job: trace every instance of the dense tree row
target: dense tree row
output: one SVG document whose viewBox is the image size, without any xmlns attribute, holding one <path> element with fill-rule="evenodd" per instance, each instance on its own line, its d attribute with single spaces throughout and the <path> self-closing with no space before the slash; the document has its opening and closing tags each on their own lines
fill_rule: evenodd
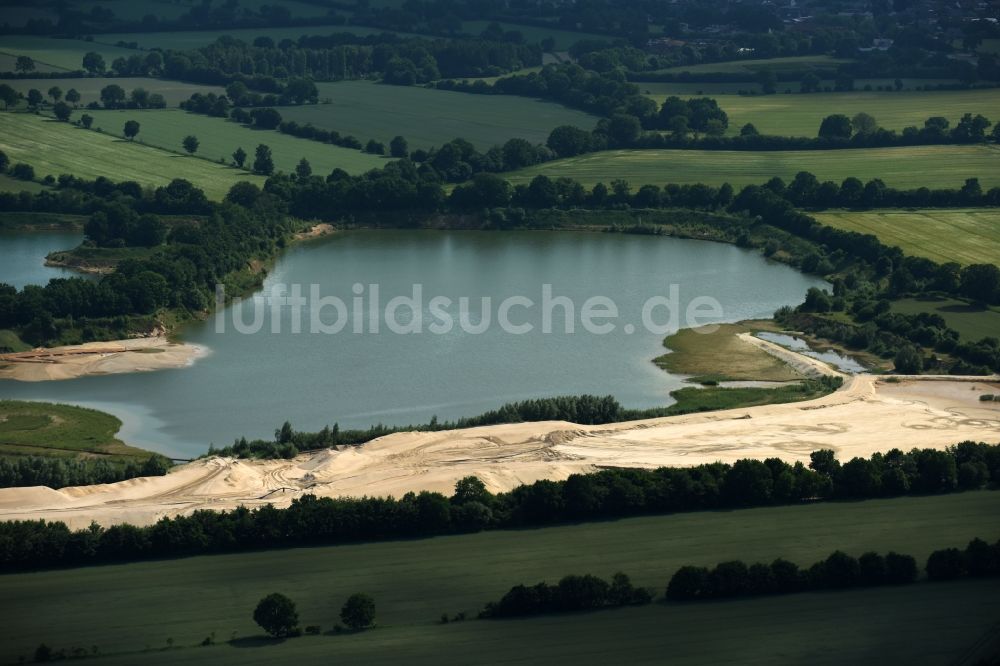
<svg viewBox="0 0 1000 666">
<path fill-rule="evenodd" d="M 451 498 L 431 492 L 409 493 L 400 498 L 318 498 L 308 495 L 295 499 L 287 510 L 266 505 L 224 512 L 198 511 L 189 516 L 167 517 L 148 527 L 119 525 L 71 531 L 63 524 L 40 521 L 0 522 L 0 570 L 7 571 L 281 547 L 393 539 L 489 529 L 547 525 L 563 522 L 685 511 L 782 504 L 841 497 L 861 498 L 948 492 L 1000 484 L 1000 446 L 965 442 L 944 451 L 917 448 L 907 453 L 897 450 L 839 464 L 831 451 L 814 452 L 810 467 L 773 458 L 765 461 L 741 460 L 731 465 L 718 463 L 683 468 L 635 469 L 610 469 L 591 474 L 574 474 L 564 481 L 541 480 L 494 496 L 479 479 L 469 477 L 458 482 Z"/>
<path fill-rule="evenodd" d="M 554 585 L 541 582 L 533 586 L 518 585 L 511 588 L 499 601 L 487 603 L 478 617 L 494 619 L 529 616 L 543 614 L 588 611 L 633 605 L 642 605 L 651 603 L 653 596 L 649 590 L 634 587 L 626 574 L 619 572 L 613 575 L 610 582 L 592 575 L 567 575 Z"/>
<path fill-rule="evenodd" d="M 672 577 L 666 589 L 666 598 L 675 601 L 697 601 L 792 593 L 806 591 L 907 584 L 917 581 L 918 570 L 916 560 L 912 556 L 891 552 L 883 556 L 875 552 L 867 552 L 856 558 L 836 550 L 829 557 L 801 570 L 797 564 L 780 558 L 769 564 L 757 563 L 748 565 L 738 560 L 723 562 L 711 569 L 699 566 L 682 566 Z M 964 551 L 955 548 L 933 551 L 924 567 L 929 580 L 952 580 L 963 576 L 984 577 L 1000 575 L 1000 541 L 991 545 L 978 538 L 971 541 Z"/>
<path fill-rule="evenodd" d="M 666 598 L 675 601 L 691 601 L 793 593 L 803 591 L 915 583 L 918 572 L 916 561 L 912 556 L 889 552 L 884 556 L 871 551 L 855 558 L 840 551 L 836 551 L 824 560 L 817 562 L 807 569 L 800 569 L 797 564 L 780 558 L 769 564 L 757 563 L 748 565 L 738 560 L 724 562 L 711 569 L 698 566 L 682 566 L 672 577 L 666 589 Z"/>
<path fill-rule="evenodd" d="M 171 465 L 168 459 L 159 455 L 154 455 L 143 461 L 132 459 L 124 461 L 100 458 L 79 459 L 32 456 L 4 457 L 0 458 L 0 487 L 45 486 L 56 489 L 68 486 L 73 486 L 112 483 L 142 476 L 160 476 L 166 474 Z"/>
</svg>

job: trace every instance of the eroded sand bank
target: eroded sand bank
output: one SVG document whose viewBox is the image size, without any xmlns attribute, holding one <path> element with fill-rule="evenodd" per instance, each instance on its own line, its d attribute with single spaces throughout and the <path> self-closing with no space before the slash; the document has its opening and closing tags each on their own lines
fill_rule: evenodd
<svg viewBox="0 0 1000 666">
<path fill-rule="evenodd" d="M 401 495 L 409 491 L 432 490 L 450 494 L 456 480 L 469 475 L 479 476 L 494 492 L 543 478 L 562 479 L 575 472 L 589 472 L 604 467 L 652 467 L 771 457 L 807 462 L 810 451 L 831 448 L 844 460 L 894 448 L 945 447 L 967 439 L 1000 442 L 1000 403 L 979 401 L 982 393 L 1000 393 L 997 379 L 915 378 L 892 383 L 867 374 L 847 378 L 842 389 L 816 400 L 598 426 L 586 426 L 563 422 L 522 423 L 431 433 L 399 433 L 380 438 L 361 447 L 304 454 L 290 461 L 251 461 L 216 458 L 197 461 L 176 469 L 166 476 L 144 478 L 113 484 L 62 489 L 18 488 L 0 490 L 0 519 L 57 519 L 79 529 L 91 522 L 149 524 L 162 517 L 189 513 L 197 509 L 226 509 L 270 503 L 283 507 L 296 497 L 309 492 L 321 496 Z"/>
<path fill-rule="evenodd" d="M 34 351 L 0 355 L 0 379 L 11 379 L 23 381 L 39 381 L 71 379 L 87 375 L 112 374 L 185 367 L 207 352 L 203 347 L 182 343 L 175 343 L 162 336 L 150 337 L 39 349 Z"/>
</svg>

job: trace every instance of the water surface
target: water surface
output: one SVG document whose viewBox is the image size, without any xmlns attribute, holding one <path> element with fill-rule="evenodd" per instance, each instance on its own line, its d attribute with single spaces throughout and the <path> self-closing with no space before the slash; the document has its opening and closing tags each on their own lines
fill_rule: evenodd
<svg viewBox="0 0 1000 666">
<path fill-rule="evenodd" d="M 839 370 L 851 374 L 867 372 L 867 368 L 853 358 L 841 354 L 831 349 L 820 351 L 811 348 L 806 341 L 798 337 L 786 334 L 768 332 L 757 332 L 758 337 L 827 363 Z"/>
<path fill-rule="evenodd" d="M 626 406 L 639 408 L 670 404 L 669 393 L 684 383 L 650 363 L 662 350 L 663 335 L 642 329 L 640 312 L 647 298 L 670 293 L 670 284 L 677 284 L 682 307 L 698 296 L 713 296 L 722 306 L 721 322 L 769 316 L 780 306 L 800 303 L 807 289 L 822 282 L 733 245 L 648 236 L 563 232 L 507 232 L 362 231 L 340 233 L 328 239 L 295 246 L 278 261 L 264 288 L 284 283 L 319 284 L 323 295 L 337 295 L 350 304 L 352 284 L 379 284 L 383 306 L 393 296 L 411 293 L 414 282 L 424 286 L 424 321 L 431 322 L 427 301 L 433 296 L 471 297 L 469 319 L 480 321 L 480 296 L 491 296 L 494 315 L 499 300 L 520 294 L 540 303 L 542 284 L 551 284 L 554 296 L 568 296 L 577 306 L 576 332 L 566 335 L 559 309 L 553 309 L 554 332 L 511 335 L 493 325 L 481 334 L 466 333 L 457 326 L 447 334 L 395 335 L 382 327 L 379 333 L 353 334 L 351 326 L 335 335 L 291 333 L 292 308 L 279 309 L 280 333 L 241 334 L 233 329 L 233 309 L 248 323 L 253 320 L 251 301 L 228 308 L 225 332 L 217 333 L 214 319 L 188 327 L 181 337 L 212 350 L 190 368 L 32 384 L 0 381 L 0 396 L 83 403 L 124 417 L 128 442 L 180 456 L 201 454 L 212 443 L 225 446 L 238 436 L 267 437 L 287 418 L 298 429 L 315 430 L 338 421 L 342 427 L 364 427 L 379 422 L 398 425 L 474 415 L 512 401 L 538 397 L 587 393 L 615 395 Z M 615 331 L 604 336 L 582 332 L 578 311 L 586 299 L 597 294 L 613 298 L 621 314 Z M 530 310 L 513 308 L 510 318 L 519 324 L 533 319 Z M 633 334 L 625 333 L 625 322 L 639 326 Z"/>
<path fill-rule="evenodd" d="M 45 266 L 45 257 L 51 252 L 70 249 L 79 245 L 83 238 L 83 232 L 67 231 L 16 231 L 0 230 L 0 283 L 10 284 L 19 289 L 27 285 L 45 285 L 51 278 L 79 276 L 79 274 L 69 269 Z"/>
</svg>

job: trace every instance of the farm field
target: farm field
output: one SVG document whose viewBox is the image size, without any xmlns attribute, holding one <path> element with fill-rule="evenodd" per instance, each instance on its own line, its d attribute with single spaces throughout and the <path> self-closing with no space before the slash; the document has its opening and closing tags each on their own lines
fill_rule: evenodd
<svg viewBox="0 0 1000 666">
<path fill-rule="evenodd" d="M 135 141 L 179 153 L 183 152 L 182 141 L 188 135 L 196 136 L 200 143 L 196 156 L 217 162 L 221 159 L 229 165 L 232 161 L 232 153 L 240 146 L 249 154 L 248 164 L 252 163 L 254 152 L 258 144 L 266 144 L 271 148 L 276 170 L 292 173 L 301 158 L 306 157 L 316 174 L 325 176 L 338 167 L 354 175 L 385 166 L 387 159 L 355 150 L 299 138 L 269 130 L 256 130 L 222 119 L 178 110 L 108 111 L 88 111 L 94 118 L 94 127 L 103 129 L 105 133 L 122 136 L 124 122 L 135 119 L 140 123 L 141 129 Z"/>
<path fill-rule="evenodd" d="M 656 82 L 634 81 L 642 93 L 654 99 L 659 105 L 667 97 L 673 95 L 684 97 L 703 96 L 736 95 L 743 91 L 760 94 L 760 84 L 748 82 Z M 904 91 L 913 91 L 919 87 L 955 84 L 958 80 L 948 79 L 901 79 Z M 855 79 L 855 86 L 857 93 L 839 93 L 846 95 L 861 93 L 866 85 L 875 90 L 879 86 L 892 88 L 896 79 L 886 78 L 877 79 Z M 784 95 L 787 89 L 793 95 L 799 95 L 800 86 L 799 82 L 783 81 L 777 84 L 778 94 L 769 97 Z M 823 88 L 833 88 L 834 80 L 825 79 L 820 82 Z M 725 109 L 728 98 L 719 102 Z M 822 93 L 809 93 L 813 95 Z"/>
<path fill-rule="evenodd" d="M 24 191 L 36 193 L 46 189 L 43 184 L 32 181 L 26 181 L 14 178 L 6 174 L 0 174 L 0 192 L 19 192 Z"/>
<path fill-rule="evenodd" d="M 892 311 L 904 314 L 915 314 L 926 312 L 942 316 L 950 328 L 957 330 L 964 340 L 977 341 L 987 337 L 997 337 L 1000 330 L 1000 311 L 997 307 L 983 308 L 958 299 L 925 297 L 917 299 L 904 299 L 892 302 Z M 990 260 L 995 263 L 998 259 L 994 258 Z"/>
<path fill-rule="evenodd" d="M 102 55 L 108 67 L 115 58 L 133 56 L 137 51 L 128 49 L 81 40 L 19 35 L 4 35 L 0 46 L 0 54 L 16 56 L 25 55 L 35 60 L 37 70 L 42 71 L 62 70 L 71 71 L 81 70 L 83 56 L 88 52 L 96 52 Z M 41 69 L 40 65 L 48 66 L 49 70 Z"/>
<path fill-rule="evenodd" d="M 547 28 L 538 26 L 499 22 L 500 26 L 506 31 L 515 31 L 521 33 L 527 43 L 538 42 L 550 37 L 555 41 L 555 51 L 565 51 L 578 41 L 585 40 L 609 40 L 608 36 L 599 34 L 566 30 L 555 28 Z M 490 23 L 489 21 L 464 21 L 462 25 L 463 32 L 473 35 L 478 35 L 484 31 Z"/>
<path fill-rule="evenodd" d="M 402 135 L 408 140 L 410 149 L 438 146 L 457 137 L 464 138 L 483 150 L 512 138 L 523 138 L 535 143 L 544 143 L 551 129 L 564 123 L 590 129 L 596 125 L 598 117 L 556 104 L 514 96 L 490 96 L 435 90 L 425 88 L 392 86 L 358 81 L 317 84 L 321 100 L 329 98 L 332 104 L 280 108 L 282 118 L 338 131 L 343 135 L 353 135 L 363 142 L 374 139 L 387 143 L 396 135 Z"/>
<path fill-rule="evenodd" d="M 61 647 L 97 645 L 102 654 L 166 648 L 168 637 L 178 646 L 193 646 L 213 632 L 219 642 L 241 637 L 240 647 L 197 648 L 174 654 L 150 651 L 142 659 L 210 659 L 215 663 L 279 658 L 314 649 L 358 651 L 349 663 L 365 658 L 395 664 L 382 650 L 416 650 L 429 663 L 438 647 L 461 651 L 481 650 L 480 640 L 495 645 L 516 636 L 533 636 L 540 649 L 558 651 L 571 634 L 576 645 L 596 632 L 573 629 L 609 623 L 645 642 L 636 655 L 648 661 L 662 657 L 664 631 L 694 659 L 721 623 L 754 633 L 765 615 L 793 618 L 793 632 L 767 631 L 768 640 L 790 642 L 799 650 L 829 651 L 808 646 L 816 640 L 834 641 L 850 650 L 895 649 L 918 636 L 930 634 L 936 649 L 955 650 L 976 640 L 996 616 L 997 584 L 919 584 L 905 589 L 823 594 L 680 607 L 669 605 L 522 621 L 436 626 L 441 613 L 475 612 L 515 584 L 557 580 L 569 572 L 607 576 L 621 569 L 637 584 L 661 590 L 681 564 L 712 564 L 734 558 L 769 561 L 780 556 L 807 566 L 838 548 L 855 555 L 868 550 L 906 552 L 923 564 L 930 551 L 948 545 L 962 545 L 977 535 L 993 540 L 1000 529 L 1000 492 L 983 491 L 939 496 L 681 514 L 517 531 L 504 531 L 384 543 L 255 552 L 3 576 L 6 622 L 0 625 L 0 660 L 12 663 L 42 642 Z M 361 589 L 376 598 L 379 629 L 359 636 L 304 638 L 263 648 L 251 640 L 261 633 L 249 617 L 255 602 L 269 592 L 280 591 L 296 601 L 303 624 L 319 624 L 328 631 L 343 597 Z M 905 642 L 885 644 L 886 634 L 866 625 L 866 617 L 888 631 L 893 617 L 909 623 Z M 566 639 L 546 638 L 545 626 L 563 627 Z M 596 631 L 605 651 L 620 643 Z M 636 631 L 634 621 L 659 625 L 661 630 Z M 950 613 L 919 613 L 947 603 Z M 501 651 L 507 654 L 525 644 L 515 641 Z M 870 612 L 873 607 L 891 607 L 897 612 Z M 748 646 L 738 639 L 729 649 Z"/>
<path fill-rule="evenodd" d="M 7 53 L 0 50 L 0 72 L 15 72 L 17 56 L 13 54 Z M 35 61 L 35 68 L 34 72 L 43 74 L 65 71 L 63 68 L 53 67 L 37 61 Z M 4 81 L 8 83 L 12 80 L 9 79 Z M 0 49 L 4 48 L 0 45 Z"/>
<path fill-rule="evenodd" d="M 989 620 L 1000 610 L 1000 584 L 993 580 L 800 595 L 682 606 L 661 604 L 602 612 L 499 621 L 470 621 L 448 625 L 384 627 L 354 635 L 310 637 L 283 642 L 250 639 L 216 648 L 195 647 L 178 652 L 159 649 L 141 654 L 142 664 L 169 664 L 181 659 L 190 664 L 254 664 L 335 662 L 357 664 L 525 663 L 524 654 L 530 654 L 530 663 L 605 665 L 611 663 L 650 664 L 676 664 L 734 663 L 751 664 L 924 664 L 948 663 L 955 657 L 985 654 L 992 627 Z M 102 664 L 132 664 L 138 655 L 132 654 L 96 660 Z M 946 610 L 942 617 L 928 621 L 928 609 Z M 328 617 L 335 615 L 335 602 L 331 602 Z"/>
<path fill-rule="evenodd" d="M 774 175 L 789 180 L 802 170 L 810 171 L 821 180 L 841 181 L 851 175 L 864 181 L 879 177 L 889 186 L 899 188 L 959 188 L 969 177 L 979 177 L 984 189 L 1000 185 L 1000 170 L 996 169 L 1000 150 L 991 146 L 923 146 L 915 147 L 803 151 L 751 152 L 747 151 L 647 150 L 623 150 L 605 151 L 545 163 L 509 173 L 506 178 L 513 183 L 527 183 L 537 175 L 574 178 L 588 185 L 624 178 L 636 189 L 643 184 L 702 183 L 718 185 L 727 182 L 735 186 L 764 183 Z"/>
<path fill-rule="evenodd" d="M 929 116 L 944 116 L 954 127 L 964 113 L 995 115 L 995 109 L 1000 108 L 1000 88 L 947 91 L 857 92 L 728 96 L 718 102 L 729 116 L 729 134 L 737 134 L 744 123 L 753 123 L 761 134 L 816 137 L 824 116 L 839 113 L 852 117 L 859 112 L 869 113 L 883 128 L 899 131 L 908 126 L 922 127 Z"/>
<path fill-rule="evenodd" d="M 115 181 L 134 180 L 144 185 L 157 186 L 165 185 L 175 178 L 187 179 L 203 189 L 210 198 L 221 199 L 233 184 L 242 180 L 263 182 L 263 178 L 235 169 L 141 145 L 32 114 L 2 113 L 0 117 L 0 148 L 15 162 L 24 162 L 34 166 L 37 177 L 67 173 L 91 179 L 102 175 Z"/>
<path fill-rule="evenodd" d="M 116 417 L 99 411 L 73 406 L 47 403 L 0 400 L 0 456 L 37 455 L 60 457 L 72 457 L 82 454 L 86 456 L 108 456 L 148 457 L 149 453 L 126 445 L 115 436 L 123 423 Z"/>
<path fill-rule="evenodd" d="M 825 211 L 812 215 L 821 222 L 841 229 L 875 234 L 886 244 L 898 246 L 907 254 L 926 257 L 940 263 L 955 262 L 964 264 L 1000 262 L 1000 211 L 992 208 L 973 209 L 917 210 L 884 209 L 875 211 Z"/>
<path fill-rule="evenodd" d="M 99 77 L 95 78 L 20 79 L 12 79 L 4 82 L 23 94 L 34 88 L 46 95 L 47 101 L 51 101 L 47 96 L 48 89 L 54 86 L 61 88 L 64 94 L 70 89 L 74 89 L 81 94 L 80 107 L 94 101 L 100 101 L 100 91 L 107 85 L 114 84 L 123 88 L 127 94 L 136 88 L 143 88 L 150 92 L 163 95 L 168 105 L 174 107 L 197 92 L 205 94 L 209 93 L 224 94 L 224 88 L 220 87 L 141 77 Z M 93 111 L 86 111 L 92 115 Z"/>
</svg>

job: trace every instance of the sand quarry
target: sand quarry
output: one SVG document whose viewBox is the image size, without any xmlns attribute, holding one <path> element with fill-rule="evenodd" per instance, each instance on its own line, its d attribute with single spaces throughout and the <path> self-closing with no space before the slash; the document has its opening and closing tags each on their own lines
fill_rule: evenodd
<svg viewBox="0 0 1000 666">
<path fill-rule="evenodd" d="M 834 449 L 842 460 L 895 448 L 931 447 L 942 448 L 964 440 L 1000 442 L 1000 403 L 979 401 L 983 393 L 1000 393 L 1000 378 L 920 377 L 891 381 L 871 375 L 848 376 L 840 391 L 809 401 L 596 426 L 559 422 L 520 423 L 431 433 L 411 432 L 385 436 L 360 447 L 316 452 L 285 461 L 252 461 L 218 458 L 204 459 L 178 467 L 166 476 L 135 479 L 119 483 L 54 490 L 43 487 L 0 489 L 0 519 L 41 519 L 62 521 L 77 529 L 94 521 L 104 525 L 126 522 L 145 526 L 164 516 L 187 514 L 199 509 L 228 509 L 269 503 L 282 507 L 303 494 L 326 496 L 399 496 L 410 491 L 431 490 L 450 494 L 457 479 L 475 474 L 495 492 L 540 479 L 561 479 L 578 472 L 591 472 L 604 467 L 652 467 L 771 457 L 807 462 L 809 453 L 820 448 Z M 814 373 L 836 374 L 822 363 L 784 350 L 770 350 Z"/>
</svg>

